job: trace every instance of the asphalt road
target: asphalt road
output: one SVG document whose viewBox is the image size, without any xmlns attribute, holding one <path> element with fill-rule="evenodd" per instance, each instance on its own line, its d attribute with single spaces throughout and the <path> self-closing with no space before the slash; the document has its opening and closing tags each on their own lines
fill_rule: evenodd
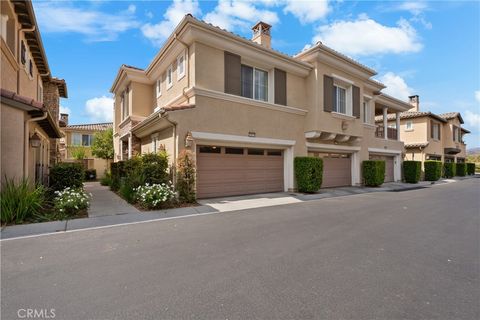
<svg viewBox="0 0 480 320">
<path fill-rule="evenodd" d="M 480 280 L 480 179 L 472 179 L 426 189 L 394 193 L 374 193 L 307 202 L 296 204 L 93 230 L 1 242 L 1 299 L 2 319 L 18 319 L 18 309 L 55 310 L 55 319 L 402 319 L 480 319 Z"/>
</svg>

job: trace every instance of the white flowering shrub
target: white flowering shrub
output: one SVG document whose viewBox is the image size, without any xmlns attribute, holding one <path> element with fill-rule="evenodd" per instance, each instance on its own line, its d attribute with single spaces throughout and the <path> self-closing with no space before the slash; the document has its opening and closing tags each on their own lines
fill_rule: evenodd
<svg viewBox="0 0 480 320">
<path fill-rule="evenodd" d="M 141 206 L 150 209 L 158 208 L 167 203 L 173 199 L 175 194 L 172 185 L 163 183 L 159 184 L 151 184 L 147 183 L 134 189 L 136 199 Z"/>
<path fill-rule="evenodd" d="M 55 191 L 54 205 L 54 209 L 62 216 L 69 216 L 77 214 L 81 210 L 87 209 L 89 205 L 89 201 L 90 197 L 83 189 L 76 189 L 68 187 L 61 191 Z"/>
</svg>

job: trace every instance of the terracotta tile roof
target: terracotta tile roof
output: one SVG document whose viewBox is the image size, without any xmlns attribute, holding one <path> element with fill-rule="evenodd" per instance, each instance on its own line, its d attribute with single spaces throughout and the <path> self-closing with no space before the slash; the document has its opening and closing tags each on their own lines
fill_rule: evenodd
<svg viewBox="0 0 480 320">
<path fill-rule="evenodd" d="M 87 131 L 104 131 L 110 128 L 113 128 L 113 123 L 109 122 L 110 123 L 101 123 L 85 124 L 81 124 L 69 125 L 64 128 L 67 130 L 72 131 L 76 130 Z"/>
<path fill-rule="evenodd" d="M 404 145 L 406 149 L 418 148 L 422 147 L 423 148 L 428 146 L 429 142 L 420 142 L 416 143 L 405 143 L 405 145 Z"/>
<path fill-rule="evenodd" d="M 57 85 L 59 92 L 60 97 L 67 98 L 68 98 L 68 95 L 66 83 L 64 79 L 61 79 L 56 77 L 52 77 L 50 81 L 56 85 Z"/>
<path fill-rule="evenodd" d="M 466 133 L 472 133 L 470 131 L 462 127 L 461 130 L 462 131 Z"/>
<path fill-rule="evenodd" d="M 459 112 L 449 112 L 447 113 L 443 113 L 438 115 L 438 116 L 447 120 L 453 119 L 458 117 L 461 123 L 463 124 L 464 122 L 462 117 L 461 116 Z"/>
<path fill-rule="evenodd" d="M 446 122 L 446 120 L 433 113 L 429 112 L 413 111 L 408 111 L 400 113 L 400 119 L 407 119 L 423 117 L 432 117 L 440 121 L 445 122 Z M 396 114 L 392 113 L 394 114 L 388 114 L 387 116 L 387 120 L 396 120 Z M 383 120 L 383 116 L 381 115 L 375 117 L 375 122 L 382 122 Z"/>
<path fill-rule="evenodd" d="M 144 71 L 144 69 L 129 65 L 125 64 L 122 64 L 123 67 L 132 69 L 142 71 Z"/>
<path fill-rule="evenodd" d="M 43 104 L 43 103 L 27 97 L 19 95 L 14 92 L 1 88 L 0 90 L 0 94 L 2 98 L 10 99 L 14 101 L 18 102 L 30 107 L 35 108 L 39 110 L 44 110 L 46 109 Z"/>
</svg>

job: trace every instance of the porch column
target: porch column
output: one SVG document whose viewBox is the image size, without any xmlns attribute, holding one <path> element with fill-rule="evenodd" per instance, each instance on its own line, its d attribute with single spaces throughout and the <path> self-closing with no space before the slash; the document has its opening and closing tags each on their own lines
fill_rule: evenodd
<svg viewBox="0 0 480 320">
<path fill-rule="evenodd" d="M 400 141 L 400 112 L 396 112 L 396 124 L 397 136 L 397 140 Z"/>
<path fill-rule="evenodd" d="M 388 113 L 388 109 L 387 107 L 383 107 L 383 120 L 384 138 L 386 140 L 388 140 L 388 131 L 387 133 L 388 123 L 387 119 Z"/>
<path fill-rule="evenodd" d="M 128 138 L 128 159 L 131 159 L 132 157 L 132 135 L 131 132 Z"/>
</svg>

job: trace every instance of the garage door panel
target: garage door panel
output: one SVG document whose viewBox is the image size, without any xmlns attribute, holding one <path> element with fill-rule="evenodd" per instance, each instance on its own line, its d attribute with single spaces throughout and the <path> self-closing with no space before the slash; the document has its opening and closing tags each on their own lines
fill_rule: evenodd
<svg viewBox="0 0 480 320">
<path fill-rule="evenodd" d="M 283 191 L 283 156 L 249 155 L 245 153 L 241 155 L 236 154 L 212 153 L 199 153 L 197 155 L 197 197 L 202 198 L 226 196 Z"/>
<path fill-rule="evenodd" d="M 323 160 L 324 169 L 323 172 L 323 178 L 322 187 L 330 187 L 351 186 L 351 158 L 332 158 L 324 157 Z"/>
</svg>

